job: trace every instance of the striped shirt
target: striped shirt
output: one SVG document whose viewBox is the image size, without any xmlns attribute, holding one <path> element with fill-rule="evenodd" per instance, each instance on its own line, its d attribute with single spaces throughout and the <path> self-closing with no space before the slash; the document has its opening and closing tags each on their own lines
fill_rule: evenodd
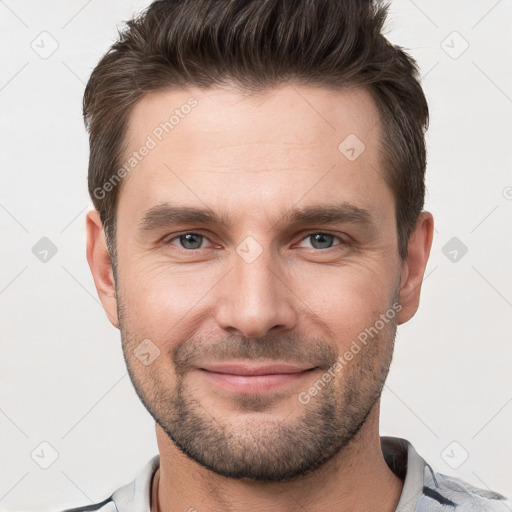
<svg viewBox="0 0 512 512">
<path fill-rule="evenodd" d="M 392 471 L 403 480 L 403 489 L 395 512 L 510 512 L 512 508 L 512 501 L 496 492 L 477 488 L 457 478 L 435 472 L 416 451 L 408 440 L 394 437 L 382 436 L 381 443 L 383 454 L 386 462 Z M 84 512 L 88 511 L 109 512 L 150 512 L 150 499 L 153 477 L 159 466 L 160 456 L 156 454 L 142 469 L 133 481 L 119 488 L 103 501 L 95 504 L 66 510 L 61 512 Z"/>
</svg>

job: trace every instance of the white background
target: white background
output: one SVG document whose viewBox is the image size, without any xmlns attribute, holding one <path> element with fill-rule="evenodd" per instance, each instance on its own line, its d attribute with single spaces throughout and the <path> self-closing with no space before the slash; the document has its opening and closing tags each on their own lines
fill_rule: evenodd
<svg viewBox="0 0 512 512">
<path fill-rule="evenodd" d="M 111 326 L 99 302 L 85 256 L 85 214 L 92 204 L 87 193 L 88 142 L 80 114 L 83 89 L 92 69 L 116 37 L 116 26 L 147 5 L 148 1 L 5 1 L 0 2 L 0 57 L 1 147 L 0 227 L 2 236 L 0 274 L 1 341 L 0 364 L 0 510 L 48 511 L 100 501 L 133 478 L 157 450 L 153 422 L 135 394 L 125 368 L 118 331 Z M 436 230 L 419 312 L 407 325 L 400 327 L 391 372 L 383 395 L 381 434 L 407 438 L 437 471 L 457 476 L 473 484 L 512 496 L 512 369 L 512 174 L 511 170 L 512 114 L 511 53 L 512 0 L 449 1 L 393 1 L 387 25 L 388 37 L 418 60 L 430 108 L 426 208 L 435 215 Z M 49 469 L 41 469 L 30 456 L 45 440 L 59 455 Z M 47 237 L 57 246 L 57 254 L 44 264 L 31 251 L 40 238 Z M 453 263 L 442 249 L 455 236 L 469 251 Z M 32 43 L 50 50 L 53 39 L 59 43 L 56 51 L 44 60 L 31 48 Z"/>
</svg>

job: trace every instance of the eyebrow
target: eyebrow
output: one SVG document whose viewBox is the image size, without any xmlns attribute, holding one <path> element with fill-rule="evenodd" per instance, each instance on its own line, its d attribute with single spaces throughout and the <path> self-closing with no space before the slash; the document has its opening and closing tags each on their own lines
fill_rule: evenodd
<svg viewBox="0 0 512 512">
<path fill-rule="evenodd" d="M 166 203 L 161 203 L 144 212 L 138 223 L 138 229 L 143 232 L 148 232 L 161 228 L 179 224 L 192 224 L 217 225 L 229 227 L 230 223 L 228 215 L 224 212 L 216 212 L 210 209 L 185 206 L 176 206 Z M 346 202 L 338 205 L 319 205 L 300 208 L 293 207 L 272 225 L 287 223 L 291 225 L 304 224 L 339 224 L 344 223 L 359 224 L 369 227 L 373 225 L 372 217 L 369 211 Z"/>
</svg>

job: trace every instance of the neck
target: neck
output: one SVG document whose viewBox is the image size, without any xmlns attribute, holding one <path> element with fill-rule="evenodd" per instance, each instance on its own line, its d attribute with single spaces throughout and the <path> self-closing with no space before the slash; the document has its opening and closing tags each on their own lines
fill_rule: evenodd
<svg viewBox="0 0 512 512">
<path fill-rule="evenodd" d="M 388 467 L 383 457 L 378 428 L 379 403 L 377 402 L 360 431 L 347 446 L 318 470 L 291 482 L 257 482 L 246 479 L 237 480 L 218 475 L 202 467 L 179 451 L 161 428 L 156 424 L 157 439 L 160 455 L 160 466 L 153 483 L 155 493 L 153 511 L 164 512 L 209 510 L 216 512 L 272 510 L 278 512 L 291 512 L 297 510 L 297 504 L 310 512 L 350 510 L 355 512 L 373 510 L 384 512 L 395 512 L 404 483 Z"/>
</svg>

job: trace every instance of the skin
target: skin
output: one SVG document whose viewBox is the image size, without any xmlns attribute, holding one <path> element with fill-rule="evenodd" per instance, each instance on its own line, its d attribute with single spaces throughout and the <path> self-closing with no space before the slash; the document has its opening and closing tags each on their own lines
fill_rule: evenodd
<svg viewBox="0 0 512 512">
<path fill-rule="evenodd" d="M 189 89 L 152 93 L 139 102 L 130 116 L 127 155 L 142 146 L 155 127 L 193 96 L 199 104 L 127 175 L 121 187 L 117 215 L 117 283 L 97 210 L 87 213 L 87 257 L 102 304 L 113 325 L 120 329 L 128 371 L 139 397 L 155 419 L 161 463 L 153 483 L 155 491 L 154 511 L 297 511 L 394 511 L 404 483 L 390 471 L 383 458 L 379 437 L 379 397 L 391 362 L 396 328 L 415 314 L 432 241 L 433 217 L 423 211 L 410 238 L 407 260 L 399 259 L 393 194 L 384 181 L 379 139 L 382 129 L 377 108 L 368 92 L 360 88 L 341 91 L 288 85 L 248 98 L 234 88 Z M 273 392 L 249 396 L 210 384 L 196 367 L 224 358 L 241 361 L 290 362 L 317 368 L 294 383 Z M 229 224 L 167 223 L 151 230 L 140 230 L 140 218 L 151 208 L 160 203 L 205 208 L 226 215 Z M 307 391 L 360 334 L 397 302 L 401 309 L 307 405 L 298 400 L 299 393 Z M 282 220 L 290 208 L 349 203 L 367 211 L 371 223 L 349 222 L 292 225 Z M 337 147 L 351 133 L 365 143 L 365 150 L 354 162 L 347 159 Z M 149 366 L 142 364 L 133 351 L 147 339 L 161 352 Z M 249 263 L 236 251 L 249 235 L 259 244 L 260 256 Z M 177 235 L 196 233 L 190 245 Z M 314 233 L 334 235 L 315 242 Z"/>
</svg>

